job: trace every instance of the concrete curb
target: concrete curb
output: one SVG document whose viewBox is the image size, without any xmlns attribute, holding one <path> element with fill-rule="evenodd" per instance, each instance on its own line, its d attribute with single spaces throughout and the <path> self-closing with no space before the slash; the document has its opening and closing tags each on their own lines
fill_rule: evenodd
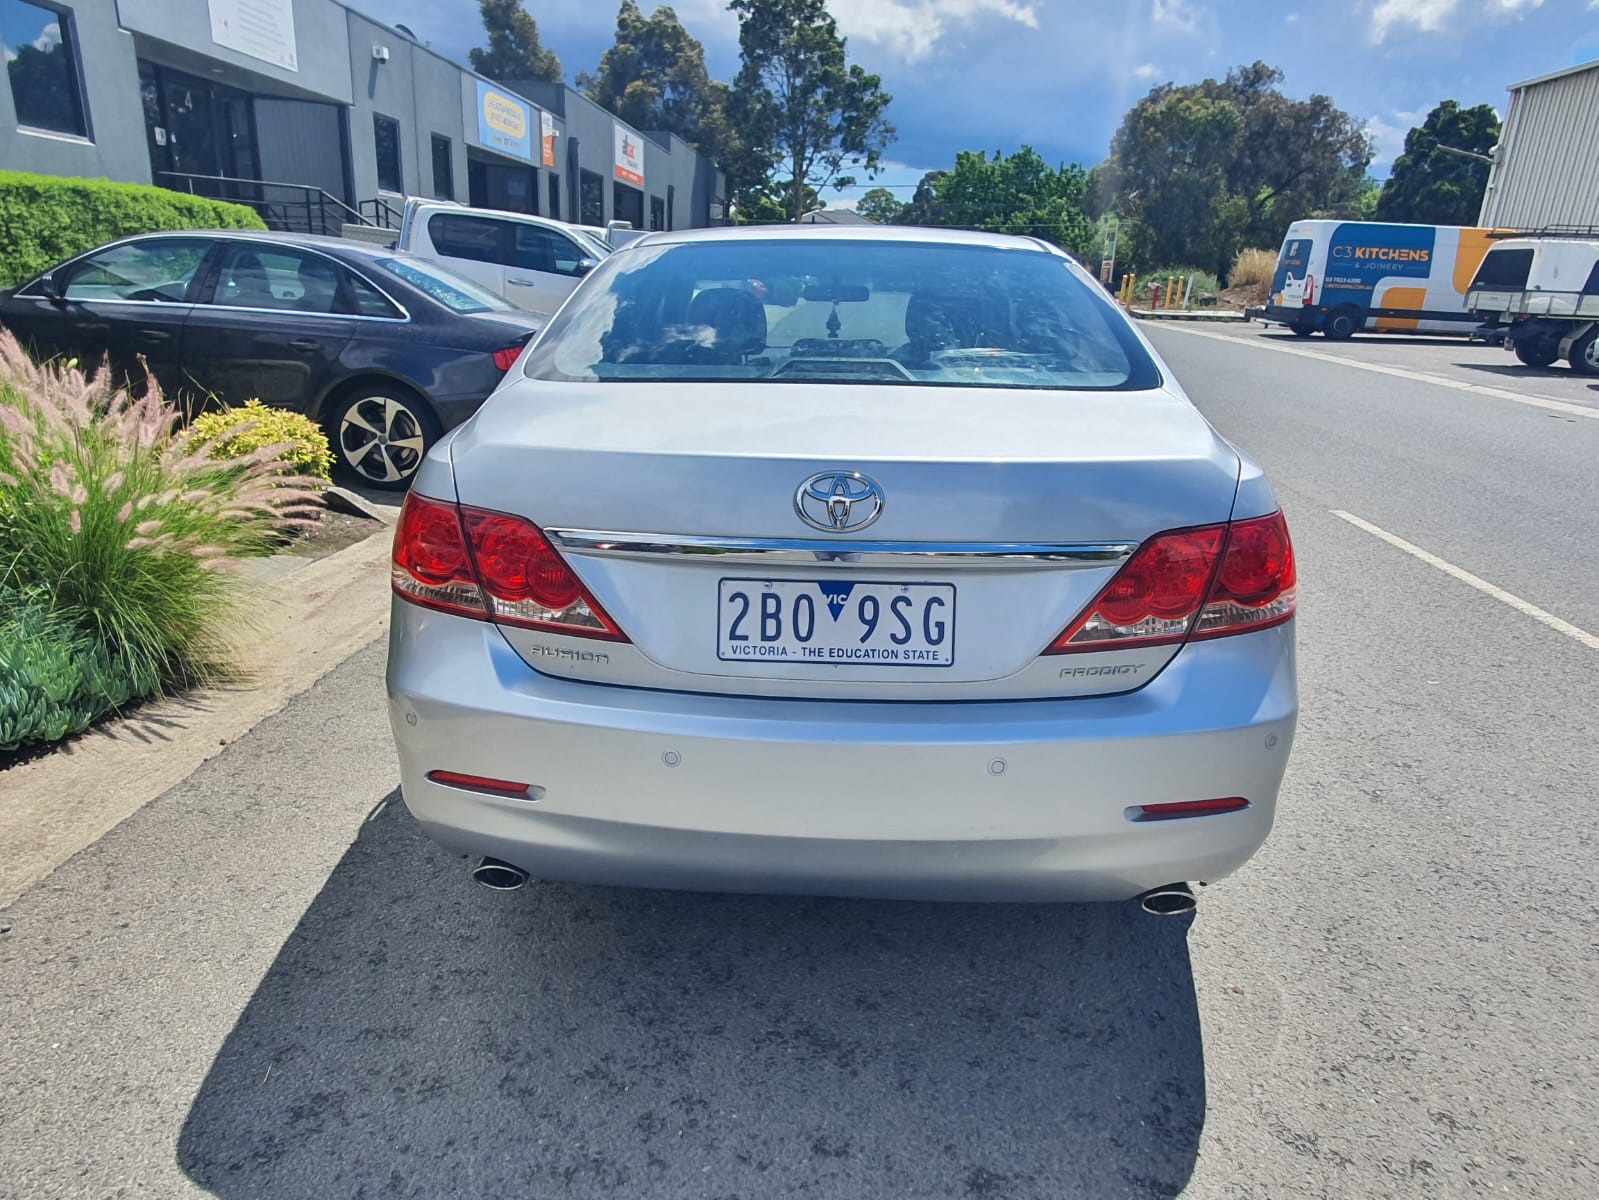
<svg viewBox="0 0 1599 1200">
<path fill-rule="evenodd" d="M 1199 310 L 1189 311 L 1167 310 L 1154 310 L 1130 308 L 1129 312 L 1133 317 L 1143 320 L 1170 320 L 1218 323 L 1244 322 L 1250 319 L 1246 312 L 1235 310 Z"/>
<path fill-rule="evenodd" d="M 385 564 L 391 548 L 386 526 L 374 525 L 374 535 L 259 588 L 258 612 L 249 633 L 248 684 L 210 690 L 147 705 L 127 718 L 111 721 L 51 754 L 0 772 L 0 844 L 9 848 L 0 861 L 0 909 L 6 906 L 60 865 L 188 775 L 383 632 L 387 627 L 390 590 Z"/>
</svg>

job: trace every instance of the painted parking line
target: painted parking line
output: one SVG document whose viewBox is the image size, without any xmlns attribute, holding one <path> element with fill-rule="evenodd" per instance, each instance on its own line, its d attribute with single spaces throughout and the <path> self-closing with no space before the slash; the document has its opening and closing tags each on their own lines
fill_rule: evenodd
<svg viewBox="0 0 1599 1200">
<path fill-rule="evenodd" d="M 1296 356 L 1476 394 L 1508 400 L 1528 406 L 1580 417 L 1599 420 L 1599 409 L 1495 387 L 1467 382 L 1411 369 L 1355 360 L 1317 350 L 1277 344 L 1260 339 L 1197 329 L 1174 323 L 1164 323 L 1163 327 L 1182 334 L 1222 341 L 1254 349 Z"/>
<path fill-rule="evenodd" d="M 1599 637 L 1584 630 L 1502 589 L 1359 517 L 1341 510 L 1331 510 L 1333 515 L 1433 567 L 1594 650 L 1599 650 Z"/>
</svg>

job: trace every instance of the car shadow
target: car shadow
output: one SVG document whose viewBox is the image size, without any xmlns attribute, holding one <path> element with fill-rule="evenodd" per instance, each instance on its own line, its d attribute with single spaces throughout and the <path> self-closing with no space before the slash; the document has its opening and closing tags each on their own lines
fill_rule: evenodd
<svg viewBox="0 0 1599 1200">
<path fill-rule="evenodd" d="M 751 1197 L 1176 1197 L 1191 1176 L 1206 1109 L 1201 1034 L 1187 947 L 1188 920 L 1146 917 L 1133 905 L 939 905 L 622 890 L 536 883 L 518 894 L 495 895 L 468 883 L 464 860 L 432 845 L 393 793 L 378 806 L 280 951 L 210 1068 L 179 1135 L 178 1162 L 193 1181 L 225 1200 L 343 1195 Z"/>
<path fill-rule="evenodd" d="M 1493 364 L 1474 362 L 1458 362 L 1454 365 L 1470 370 L 1507 377 L 1525 379 L 1529 378 L 1572 379 L 1576 374 L 1566 366 L 1541 368 L 1524 365 L 1517 363 Z"/>
</svg>

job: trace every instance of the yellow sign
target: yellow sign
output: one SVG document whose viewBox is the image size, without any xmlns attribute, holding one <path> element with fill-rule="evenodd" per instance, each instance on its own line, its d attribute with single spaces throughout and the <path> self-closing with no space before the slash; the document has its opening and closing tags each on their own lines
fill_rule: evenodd
<svg viewBox="0 0 1599 1200">
<path fill-rule="evenodd" d="M 526 117 L 524 108 L 515 102 L 494 92 L 488 92 L 483 96 L 484 108 L 484 119 L 491 128 L 512 138 L 519 139 L 525 136 L 527 131 Z"/>
</svg>

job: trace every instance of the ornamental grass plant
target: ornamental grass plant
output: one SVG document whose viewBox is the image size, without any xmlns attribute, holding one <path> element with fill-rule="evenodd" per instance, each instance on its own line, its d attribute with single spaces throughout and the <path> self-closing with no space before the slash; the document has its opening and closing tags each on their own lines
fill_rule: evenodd
<svg viewBox="0 0 1599 1200">
<path fill-rule="evenodd" d="M 250 626 L 246 586 L 232 568 L 241 557 L 268 552 L 281 531 L 312 521 L 322 480 L 300 474 L 289 459 L 290 445 L 274 442 L 228 460 L 212 456 L 219 445 L 252 430 L 247 421 L 208 437 L 181 425 L 179 409 L 165 401 L 153 379 L 130 391 L 117 387 L 108 368 L 89 376 L 70 363 L 35 364 L 10 334 L 0 334 L 0 589 L 44 602 L 57 617 L 93 640 L 137 682 L 139 694 L 223 681 L 239 674 L 238 646 Z"/>
</svg>

